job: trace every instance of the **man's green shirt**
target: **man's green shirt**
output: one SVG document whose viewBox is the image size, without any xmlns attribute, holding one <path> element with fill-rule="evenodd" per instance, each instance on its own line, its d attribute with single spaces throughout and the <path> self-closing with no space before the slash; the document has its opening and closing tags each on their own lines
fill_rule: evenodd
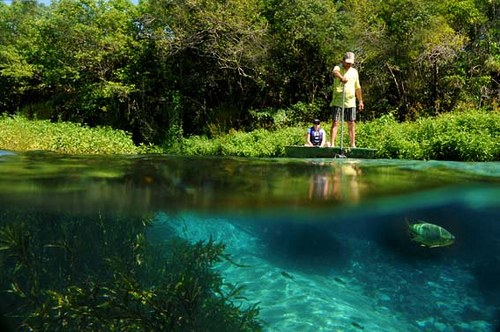
<svg viewBox="0 0 500 332">
<path fill-rule="evenodd" d="M 342 64 L 335 67 L 333 71 L 339 71 L 343 76 L 347 78 L 348 82 L 344 84 L 336 77 L 334 81 L 333 94 L 333 98 L 330 106 L 335 106 L 342 107 L 342 99 L 343 89 L 345 85 L 345 95 L 344 108 L 351 108 L 356 107 L 356 97 L 355 90 L 360 89 L 360 85 L 358 71 L 352 67 L 346 71 Z"/>
</svg>

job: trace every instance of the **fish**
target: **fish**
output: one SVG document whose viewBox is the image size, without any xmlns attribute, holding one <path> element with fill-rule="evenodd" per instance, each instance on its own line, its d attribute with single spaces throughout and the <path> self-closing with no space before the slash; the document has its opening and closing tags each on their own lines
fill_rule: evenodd
<svg viewBox="0 0 500 332">
<path fill-rule="evenodd" d="M 352 326 L 358 329 L 363 330 L 364 330 L 364 326 L 361 325 L 356 322 L 351 322 Z"/>
<path fill-rule="evenodd" d="M 346 285 L 346 282 L 341 279 L 337 277 L 335 277 L 334 280 L 336 282 L 343 285 Z"/>
<path fill-rule="evenodd" d="M 420 243 L 420 245 L 426 247 L 431 248 L 444 247 L 449 246 L 454 243 L 455 239 L 454 235 L 444 228 L 440 226 L 422 221 L 412 224 L 407 221 L 408 226 L 410 233 L 411 239 L 416 242 Z"/>
<path fill-rule="evenodd" d="M 293 276 L 288 273 L 284 271 L 282 271 L 281 274 L 283 276 L 286 278 L 290 279 L 291 280 L 295 279 L 294 278 Z"/>
</svg>

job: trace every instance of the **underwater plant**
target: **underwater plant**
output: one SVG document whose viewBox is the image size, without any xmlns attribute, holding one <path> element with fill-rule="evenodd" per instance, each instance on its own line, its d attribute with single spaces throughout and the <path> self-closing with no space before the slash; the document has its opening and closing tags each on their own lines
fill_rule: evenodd
<svg viewBox="0 0 500 332">
<path fill-rule="evenodd" d="M 262 323 L 258 318 L 258 304 L 249 304 L 247 309 L 232 302 L 237 298 L 240 287 L 225 284 L 222 275 L 213 267 L 223 260 L 233 261 L 224 253 L 225 245 L 210 240 L 193 243 L 173 235 L 160 242 L 148 241 L 146 229 L 152 224 L 148 218 L 119 216 L 114 214 L 84 215 L 64 215 L 51 213 L 4 211 L 0 213 L 0 260 L 2 267 L 0 274 L 0 313 L 13 330 L 56 331 L 134 331 L 262 331 Z"/>
</svg>

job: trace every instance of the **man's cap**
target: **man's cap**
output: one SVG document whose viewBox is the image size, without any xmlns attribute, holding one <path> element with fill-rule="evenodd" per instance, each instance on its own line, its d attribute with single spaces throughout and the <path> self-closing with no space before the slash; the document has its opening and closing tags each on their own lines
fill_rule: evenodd
<svg viewBox="0 0 500 332">
<path fill-rule="evenodd" d="M 320 124 L 320 120 L 318 119 L 314 119 L 313 122 L 313 124 Z"/>
<path fill-rule="evenodd" d="M 355 57 L 353 52 L 347 52 L 344 57 L 344 61 L 347 63 L 353 64 L 354 62 Z"/>
</svg>

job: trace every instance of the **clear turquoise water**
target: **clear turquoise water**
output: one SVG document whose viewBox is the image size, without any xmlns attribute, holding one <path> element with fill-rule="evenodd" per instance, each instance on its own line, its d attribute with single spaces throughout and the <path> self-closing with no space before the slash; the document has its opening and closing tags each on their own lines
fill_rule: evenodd
<svg viewBox="0 0 500 332">
<path fill-rule="evenodd" d="M 225 262 L 217 267 L 229 282 L 244 285 L 245 302 L 260 302 L 261 317 L 266 323 L 265 331 L 496 331 L 499 325 L 500 303 L 500 163 L 465 163 L 430 161 L 374 160 L 309 160 L 221 158 L 190 158 L 163 156 L 123 157 L 76 157 L 32 153 L 27 155 L 0 156 L 0 201 L 3 209 L 21 208 L 60 214 L 88 214 L 111 211 L 135 215 L 150 214 L 154 220 L 150 235 L 150 240 L 161 240 L 163 232 L 174 230 L 191 241 L 206 240 L 211 237 L 224 242 L 233 260 L 249 267 L 241 268 Z M 410 239 L 406 223 L 424 220 L 444 227 L 457 237 L 453 245 L 441 248 L 425 248 Z"/>
</svg>

